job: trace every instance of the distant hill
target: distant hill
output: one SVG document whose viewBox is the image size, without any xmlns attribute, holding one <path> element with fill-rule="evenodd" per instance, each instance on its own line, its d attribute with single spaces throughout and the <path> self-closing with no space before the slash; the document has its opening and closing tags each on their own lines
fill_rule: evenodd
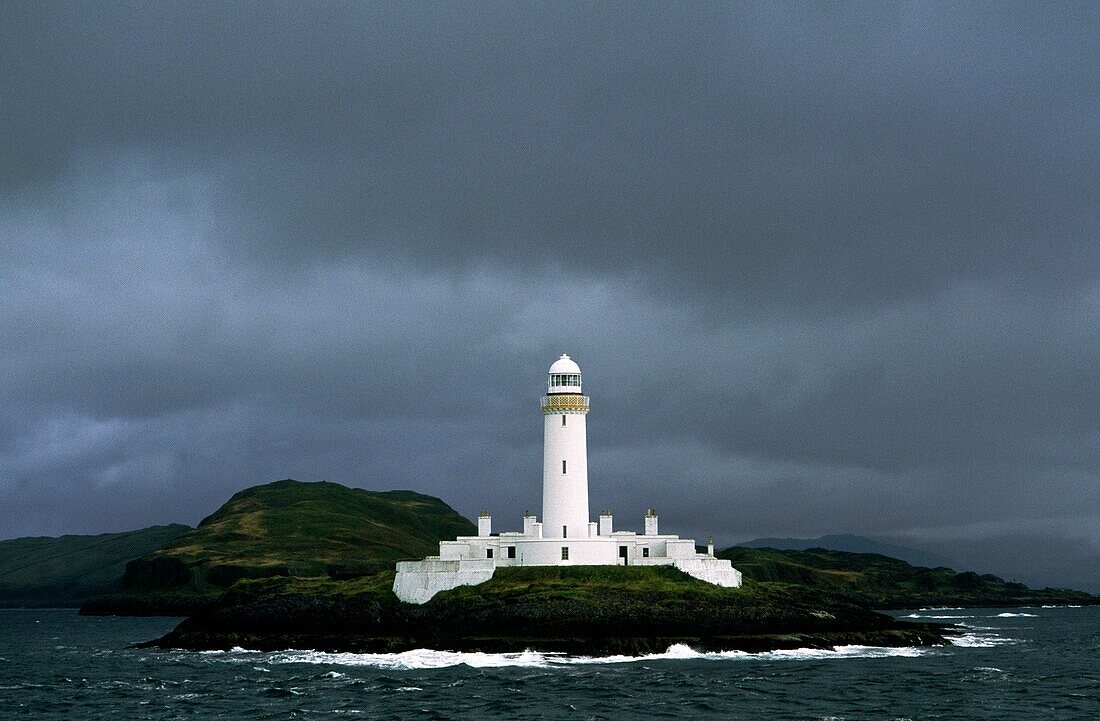
<svg viewBox="0 0 1100 721">
<path fill-rule="evenodd" d="M 0 541 L 0 607 L 77 607 L 90 597 L 120 588 L 127 561 L 163 546 L 191 529 L 185 525 L 174 524 L 166 526 L 155 526 L 136 531 L 95 535 L 67 535 L 59 537 L 29 537 Z"/>
<path fill-rule="evenodd" d="M 759 538 L 736 545 L 754 548 L 773 548 L 783 550 L 804 550 L 819 548 L 856 553 L 870 553 L 883 555 L 903 560 L 915 566 L 957 568 L 957 564 L 953 561 L 933 552 L 887 543 L 863 536 L 848 534 L 832 534 L 809 539 L 791 538 Z"/>
<path fill-rule="evenodd" d="M 876 608 L 904 608 L 928 606 L 1005 606 L 1059 604 L 1096 604 L 1100 598 L 1084 592 L 1060 589 L 1030 589 L 1022 584 L 1009 582 L 989 574 L 980 575 L 972 572 L 958 573 L 945 567 L 931 568 L 914 566 L 902 560 L 878 554 L 862 554 L 816 548 L 804 551 L 736 546 L 717 553 L 719 557 L 729 559 L 748 581 L 790 583 L 845 595 L 857 602 Z"/>
<path fill-rule="evenodd" d="M 395 561 L 437 554 L 439 541 L 476 533 L 476 526 L 439 499 L 409 491 L 376 492 L 350 488 L 334 483 L 285 480 L 242 490 L 192 530 L 163 547 L 128 563 L 120 591 L 93 599 L 82 608 L 82 613 L 187 614 L 212 603 L 225 589 L 240 579 L 279 576 L 350 578 L 392 568 Z"/>
</svg>

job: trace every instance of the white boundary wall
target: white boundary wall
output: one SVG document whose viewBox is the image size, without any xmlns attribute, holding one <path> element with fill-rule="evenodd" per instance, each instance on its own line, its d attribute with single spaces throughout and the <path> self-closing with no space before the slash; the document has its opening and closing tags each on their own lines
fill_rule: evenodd
<svg viewBox="0 0 1100 721">
<path fill-rule="evenodd" d="M 437 557 L 430 557 L 420 561 L 398 562 L 393 592 L 404 602 L 419 604 L 425 603 L 438 592 L 451 589 L 463 585 L 476 585 L 491 579 L 495 569 L 492 560 L 442 560 Z"/>
<path fill-rule="evenodd" d="M 398 563 L 393 590 L 401 601 L 418 604 L 426 602 L 438 592 L 462 585 L 476 585 L 491 579 L 496 567 L 529 566 L 638 565 L 643 566 L 671 565 L 691 576 L 722 587 L 740 587 L 743 577 L 728 561 L 696 552 L 694 540 L 669 535 L 647 536 L 626 532 L 614 532 L 610 535 L 585 538 L 530 538 L 516 532 L 487 537 L 464 537 L 440 543 L 440 555 L 422 560 Z"/>
</svg>

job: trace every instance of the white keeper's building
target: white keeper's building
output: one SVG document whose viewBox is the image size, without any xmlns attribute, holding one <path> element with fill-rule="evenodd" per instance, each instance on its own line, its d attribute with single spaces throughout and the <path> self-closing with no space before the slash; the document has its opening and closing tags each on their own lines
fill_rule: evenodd
<svg viewBox="0 0 1100 721">
<path fill-rule="evenodd" d="M 424 603 L 437 593 L 461 585 L 474 585 L 489 580 L 498 566 L 616 565 L 671 565 L 692 576 L 720 586 L 740 587 L 741 575 L 728 560 L 715 559 L 713 543 L 709 543 L 707 553 L 697 553 L 694 540 L 658 533 L 658 517 L 651 508 L 644 517 L 644 533 L 614 530 L 611 511 L 601 512 L 598 522 L 592 522 L 589 510 L 586 426 L 589 398 L 582 394 L 582 376 L 579 366 L 564 354 L 549 369 L 547 392 L 540 402 L 544 419 L 543 520 L 525 513 L 522 532 L 492 533 L 490 516 L 483 512 L 478 520 L 478 535 L 440 543 L 439 555 L 418 561 L 398 562 L 393 591 L 403 602 Z"/>
</svg>

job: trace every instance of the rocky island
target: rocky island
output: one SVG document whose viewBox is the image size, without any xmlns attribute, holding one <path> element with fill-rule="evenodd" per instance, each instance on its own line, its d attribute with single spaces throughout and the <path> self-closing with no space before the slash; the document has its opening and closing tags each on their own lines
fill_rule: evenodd
<svg viewBox="0 0 1100 721">
<path fill-rule="evenodd" d="M 240 647 L 261 650 L 308 648 L 316 650 L 378 653 L 430 648 L 459 651 L 516 652 L 528 649 L 589 655 L 658 653 L 677 643 L 701 650 L 759 651 L 803 647 L 827 648 L 839 645 L 905 646 L 943 644 L 942 626 L 904 622 L 868 609 L 844 597 L 784 584 L 750 583 L 735 589 L 712 586 L 669 567 L 577 567 L 500 569 L 489 582 L 444 591 L 422 606 L 399 602 L 390 589 L 392 572 L 350 581 L 282 578 L 239 582 L 214 607 L 187 620 L 149 646 L 206 650 Z"/>
<path fill-rule="evenodd" d="M 472 525 L 440 500 L 408 493 L 373 493 L 327 483 L 283 481 L 241 492 L 195 530 L 127 569 L 139 571 L 168 555 L 181 569 L 172 586 L 146 589 L 152 599 L 205 583 L 206 594 L 192 616 L 151 646 L 205 650 L 243 648 L 266 650 L 293 648 L 361 652 L 397 652 L 424 647 L 460 651 L 508 652 L 532 649 L 590 655 L 654 653 L 680 642 L 700 650 L 764 650 L 845 645 L 907 646 L 945 643 L 943 625 L 906 622 L 872 610 L 902 606 L 901 601 L 1003 604 L 1095 602 L 1095 597 L 1072 591 L 1037 591 L 993 577 L 922 568 L 876 554 L 856 554 L 818 549 L 802 552 L 731 548 L 718 555 L 731 558 L 745 571 L 745 583 L 737 589 L 711 585 L 668 566 L 572 566 L 499 568 L 489 582 L 443 591 L 423 605 L 403 603 L 393 594 L 392 560 L 402 552 L 397 546 L 377 543 L 380 538 L 399 538 L 418 549 Z M 98 599 L 86 612 L 122 599 L 140 606 L 142 589 Z M 208 579 L 227 575 L 226 567 L 237 570 L 238 579 L 215 595 Z"/>
<path fill-rule="evenodd" d="M 193 529 L 181 526 L 159 530 L 161 547 L 146 551 L 137 541 L 157 537 L 153 529 L 120 538 L 34 539 L 35 554 L 27 555 L 28 540 L 0 541 L 0 576 L 20 579 L 21 586 L 11 585 L 9 599 L 26 598 L 24 589 L 74 585 L 74 578 L 95 575 L 106 592 L 84 601 L 83 614 L 189 615 L 175 630 L 150 645 L 204 650 L 241 647 L 265 650 L 296 648 L 354 651 L 398 651 L 421 647 L 487 651 L 540 650 L 592 654 L 660 652 L 676 642 L 700 649 L 755 650 L 843 645 L 916 645 L 944 643 L 942 626 L 904 622 L 873 610 L 928 606 L 1089 605 L 1100 601 L 1095 595 L 1064 589 L 1033 589 L 989 575 L 917 566 L 883 555 L 816 549 L 803 551 L 734 547 L 719 552 L 745 574 L 742 588 L 725 588 L 698 581 L 670 567 L 598 566 L 500 568 L 489 582 L 442 591 L 424 605 L 400 603 L 392 592 L 394 561 L 430 551 L 439 541 L 474 530 L 475 526 L 439 499 L 405 491 L 372 492 L 327 482 L 308 483 L 286 480 L 243 489 Z M 38 594 L 34 605 L 57 604 L 68 597 Z M 120 555 L 123 540 L 140 555 L 123 564 Z M 64 558 L 66 565 L 41 563 L 41 559 Z"/>
</svg>

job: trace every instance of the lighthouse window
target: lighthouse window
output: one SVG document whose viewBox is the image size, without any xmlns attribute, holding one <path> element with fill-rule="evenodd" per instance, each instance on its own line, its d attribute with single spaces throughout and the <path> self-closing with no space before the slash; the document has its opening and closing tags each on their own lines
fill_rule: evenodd
<svg viewBox="0 0 1100 721">
<path fill-rule="evenodd" d="M 566 419 L 567 417 L 564 413 L 562 416 L 562 425 L 563 427 L 566 426 Z"/>
<path fill-rule="evenodd" d="M 516 559 L 516 546 L 507 546 L 507 557 L 511 559 Z"/>
<path fill-rule="evenodd" d="M 494 551 L 492 548 L 488 548 L 487 550 L 486 548 L 486 558 L 491 560 L 494 556 Z"/>
<path fill-rule="evenodd" d="M 562 473 L 565 474 L 567 473 L 566 467 L 567 469 L 567 464 L 566 460 L 563 459 L 562 464 Z"/>
<path fill-rule="evenodd" d="M 569 547 L 561 547 L 561 560 L 569 560 Z"/>
<path fill-rule="evenodd" d="M 643 547 L 642 550 L 642 556 L 645 557 L 649 557 L 649 553 L 650 549 L 647 547 Z"/>
</svg>

